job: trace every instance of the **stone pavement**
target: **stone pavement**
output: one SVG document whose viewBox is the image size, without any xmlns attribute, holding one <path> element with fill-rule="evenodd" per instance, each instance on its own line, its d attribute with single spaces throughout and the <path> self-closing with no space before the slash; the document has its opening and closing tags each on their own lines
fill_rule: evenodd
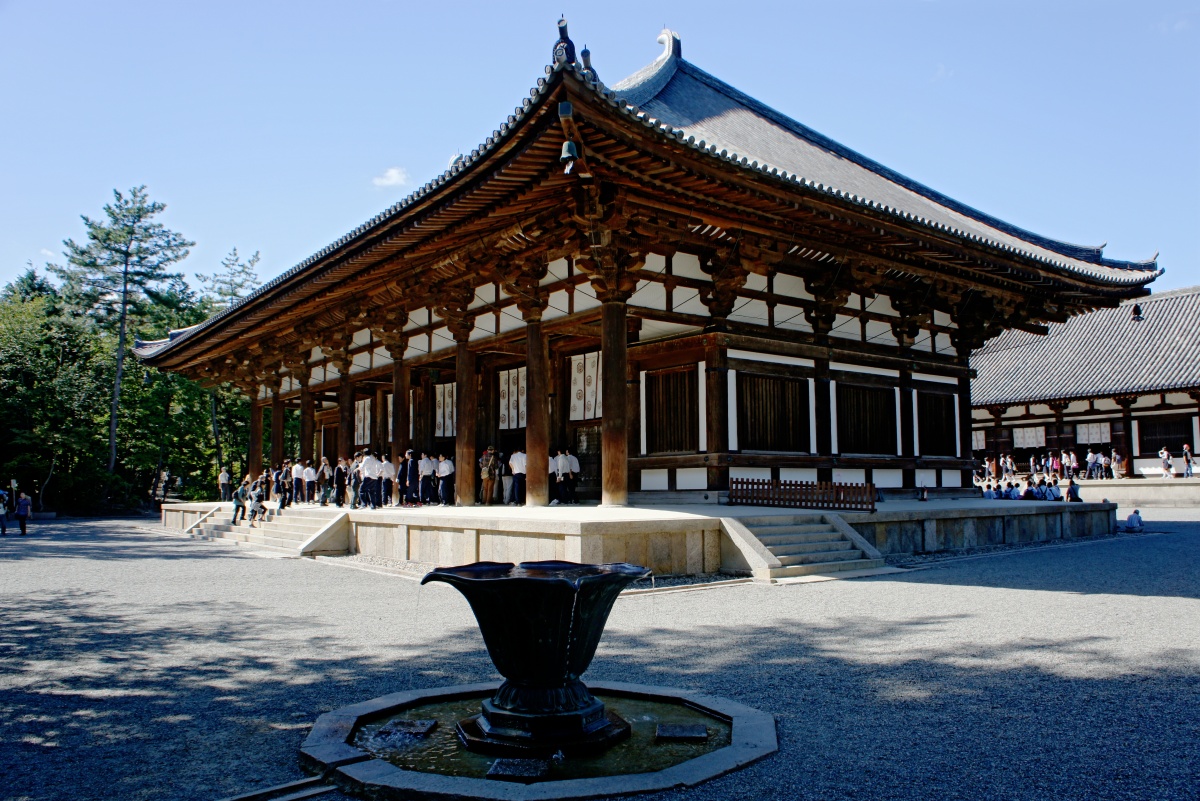
<svg viewBox="0 0 1200 801">
<path fill-rule="evenodd" d="M 781 586 L 747 584 L 619 599 L 588 677 L 684 687 L 731 698 L 777 715 L 781 750 L 774 757 L 691 791 L 661 794 L 655 798 L 906 799 L 1192 799 L 1200 793 L 1200 512 L 1157 509 L 1146 520 L 1153 534 L 940 563 L 930 569 L 855 580 Z M 317 714 L 388 691 L 496 679 L 466 603 L 453 589 L 303 560 L 267 558 L 229 547 L 161 536 L 139 528 L 151 521 L 68 521 L 31 527 L 31 537 L 0 539 L 0 799 L 215 799 L 300 778 L 295 751 Z"/>
</svg>

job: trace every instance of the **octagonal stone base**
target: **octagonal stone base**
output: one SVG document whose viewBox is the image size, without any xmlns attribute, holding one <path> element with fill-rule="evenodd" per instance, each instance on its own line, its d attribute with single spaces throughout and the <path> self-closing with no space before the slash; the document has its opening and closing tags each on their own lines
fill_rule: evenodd
<svg viewBox="0 0 1200 801">
<path fill-rule="evenodd" d="M 773 716 L 727 699 L 670 688 L 619 682 L 590 682 L 591 690 L 611 696 L 684 704 L 732 724 L 732 744 L 657 772 L 612 775 L 607 777 L 520 784 L 404 770 L 349 744 L 358 726 L 398 714 L 405 709 L 431 703 L 483 696 L 494 691 L 495 684 L 474 684 L 395 693 L 339 709 L 321 716 L 301 749 L 301 762 L 310 770 L 329 774 L 346 791 L 374 798 L 473 798 L 521 801 L 528 799 L 581 799 L 689 787 L 740 768 L 774 753 L 778 746 Z"/>
</svg>

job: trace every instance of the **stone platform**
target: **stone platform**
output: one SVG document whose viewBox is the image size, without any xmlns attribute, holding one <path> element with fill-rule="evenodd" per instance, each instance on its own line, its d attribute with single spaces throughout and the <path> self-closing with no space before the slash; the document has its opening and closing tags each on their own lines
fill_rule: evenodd
<svg viewBox="0 0 1200 801">
<path fill-rule="evenodd" d="M 393 508 L 378 510 L 339 510 L 306 505 L 291 508 L 263 529 L 217 525 L 207 539 L 227 539 L 251 545 L 278 546 L 269 526 L 287 529 L 288 521 L 319 513 L 337 516 L 341 522 L 318 530 L 318 521 L 302 531 L 290 555 L 361 554 L 442 566 L 484 561 L 516 562 L 554 559 L 592 563 L 630 562 L 650 567 L 658 576 L 718 573 L 752 576 L 760 580 L 877 567 L 885 555 L 951 550 L 976 546 L 1084 537 L 1113 531 L 1117 504 L 1085 503 L 1081 504 L 963 499 L 930 501 L 897 500 L 881 502 L 875 513 L 690 504 L 629 507 L 569 506 L 531 508 L 502 506 Z M 193 503 L 163 506 L 163 526 L 197 536 L 208 520 L 227 519 L 231 504 Z"/>
<path fill-rule="evenodd" d="M 1200 478 L 1177 478 L 1173 479 L 1151 478 L 1131 478 L 1112 480 L 1085 480 L 1079 482 L 1081 497 L 1086 501 L 1101 501 L 1106 499 L 1123 507 L 1200 507 Z"/>
</svg>

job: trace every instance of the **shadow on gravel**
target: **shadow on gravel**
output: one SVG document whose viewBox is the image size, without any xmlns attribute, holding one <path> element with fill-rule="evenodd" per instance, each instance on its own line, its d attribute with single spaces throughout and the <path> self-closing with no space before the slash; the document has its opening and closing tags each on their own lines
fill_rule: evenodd
<svg viewBox="0 0 1200 801">
<path fill-rule="evenodd" d="M 12 525 L 8 536 L 0 539 L 0 562 L 47 558 L 103 560 L 126 560 L 153 559 L 157 560 L 204 559 L 216 556 L 228 557 L 238 551 L 185 538 L 151 534 L 138 528 L 158 525 L 154 518 L 113 518 L 36 522 L 30 524 L 28 537 L 14 537 Z M 170 544 L 178 545 L 173 548 L 163 546 Z M 242 555 L 252 555 L 244 551 Z"/>
<path fill-rule="evenodd" d="M 921 617 L 896 625 L 848 618 L 813 627 L 765 617 L 758 625 L 609 632 L 588 677 L 693 688 L 737 700 L 777 714 L 782 752 L 746 770 L 685 793 L 688 798 L 930 799 L 1179 799 L 1195 797 L 1200 763 L 1200 690 L 1194 654 L 1161 655 L 1159 669 L 1134 671 L 1117 666 L 1100 678 L 1073 678 L 1074 666 L 1103 664 L 1103 640 L 1024 641 L 991 650 L 937 638 L 959 615 Z M 162 624 L 149 614 L 123 614 L 101 593 L 68 592 L 8 606 L 0 639 L 0 797 L 30 801 L 83 798 L 205 800 L 300 778 L 295 753 L 316 714 L 396 690 L 492 679 L 496 676 L 475 630 L 412 631 L 422 642 L 370 658 L 342 655 L 332 629 L 316 629 L 303 617 L 271 614 L 236 601 L 208 605 L 205 625 Z M 1050 655 L 1063 670 L 1052 672 L 1030 664 Z"/>
</svg>

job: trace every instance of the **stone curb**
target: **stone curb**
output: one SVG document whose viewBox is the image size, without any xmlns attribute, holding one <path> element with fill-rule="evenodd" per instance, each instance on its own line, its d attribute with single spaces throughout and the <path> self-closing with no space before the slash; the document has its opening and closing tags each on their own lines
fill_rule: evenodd
<svg viewBox="0 0 1200 801">
<path fill-rule="evenodd" d="M 779 750 L 774 716 L 728 699 L 672 688 L 621 682 L 590 682 L 592 690 L 609 695 L 684 703 L 732 724 L 732 744 L 657 772 L 544 782 L 529 785 L 403 770 L 348 743 L 358 725 L 422 703 L 485 695 L 496 688 L 492 682 L 397 692 L 345 707 L 320 716 L 303 744 L 300 757 L 307 768 L 319 772 L 333 771 L 331 778 L 343 787 L 367 793 L 374 798 L 478 798 L 499 801 L 553 801 L 559 799 L 580 799 L 657 791 L 693 786 L 757 761 Z"/>
</svg>

